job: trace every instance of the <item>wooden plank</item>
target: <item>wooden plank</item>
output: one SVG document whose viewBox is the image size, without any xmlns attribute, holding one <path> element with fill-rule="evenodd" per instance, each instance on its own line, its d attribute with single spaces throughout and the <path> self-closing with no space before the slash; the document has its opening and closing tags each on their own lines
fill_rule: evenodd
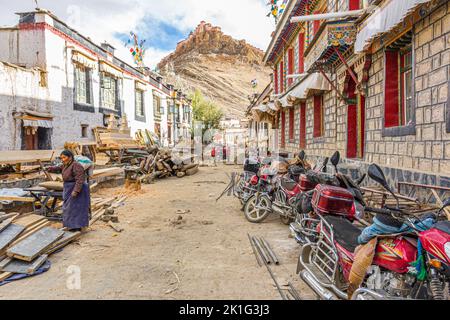
<svg viewBox="0 0 450 320">
<path fill-rule="evenodd" d="M 436 201 L 441 208 L 444 204 L 437 192 L 436 190 L 432 189 L 431 190 L 431 191 L 436 200 Z M 449 208 L 445 208 L 444 211 L 446 215 L 448 220 L 450 220 L 450 210 Z"/>
<path fill-rule="evenodd" d="M 64 236 L 64 231 L 58 230 L 50 227 L 46 227 L 20 242 L 18 244 L 7 250 L 7 254 L 9 257 L 13 257 L 17 259 L 29 262 L 33 260 L 43 252 L 45 252 L 51 245 Z"/>
<path fill-rule="evenodd" d="M 39 223 L 35 225 L 30 228 L 26 229 L 24 233 L 16 240 L 10 245 L 13 246 L 17 244 L 33 234 L 42 229 L 51 225 L 51 222 L 46 220 L 44 220 Z"/>
<path fill-rule="evenodd" d="M 0 232 L 4 231 L 9 225 L 11 225 L 15 218 L 15 217 L 8 219 L 3 221 L 3 222 L 0 223 Z"/>
<path fill-rule="evenodd" d="M 11 164 L 30 163 L 34 162 L 41 161 L 47 162 L 52 160 L 52 155 L 61 153 L 59 150 L 33 150 L 31 151 L 21 150 L 19 151 L 4 151 L 0 152 L 0 164 Z"/>
<path fill-rule="evenodd" d="M 6 280 L 14 274 L 10 272 L 6 272 L 1 274 L 0 275 L 0 282 L 4 281 L 5 280 Z"/>
<path fill-rule="evenodd" d="M 1 267 L 1 271 L 6 272 L 10 272 L 16 274 L 26 274 L 31 275 L 35 273 L 47 260 L 48 259 L 48 255 L 44 254 L 35 259 L 34 261 L 30 262 L 20 261 L 22 260 L 11 259 L 3 266 Z"/>
<path fill-rule="evenodd" d="M 0 196 L 0 201 L 6 201 L 21 202 L 25 202 L 32 203 L 36 201 L 36 199 L 31 197 L 24 197 L 6 196 Z"/>
<path fill-rule="evenodd" d="M 50 255 L 61 249 L 76 240 L 81 237 L 82 232 L 73 232 L 65 231 L 63 237 L 53 244 L 51 248 L 46 252 L 49 256 Z"/>
<path fill-rule="evenodd" d="M 14 221 L 15 224 L 23 226 L 26 228 L 29 228 L 46 219 L 45 218 L 45 217 L 38 215 L 32 214 L 25 217 L 21 217 Z"/>
<path fill-rule="evenodd" d="M 10 224 L 5 230 L 0 233 L 0 252 L 2 251 L 16 239 L 18 238 L 21 233 L 25 230 L 25 227 L 15 224 Z"/>
</svg>

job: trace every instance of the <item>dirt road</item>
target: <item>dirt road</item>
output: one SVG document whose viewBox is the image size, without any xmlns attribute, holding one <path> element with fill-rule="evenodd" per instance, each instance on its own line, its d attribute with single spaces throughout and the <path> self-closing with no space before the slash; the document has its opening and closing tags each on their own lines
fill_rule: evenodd
<svg viewBox="0 0 450 320">
<path fill-rule="evenodd" d="M 216 204 L 215 199 L 226 186 L 227 178 L 225 172 L 239 171 L 238 167 L 201 168 L 200 174 L 182 179 L 175 178 L 159 181 L 155 184 L 143 187 L 142 191 L 130 198 L 124 207 L 119 209 L 121 224 L 125 231 L 119 234 L 100 222 L 76 244 L 72 244 L 63 251 L 51 257 L 52 267 L 47 273 L 0 287 L 0 299 L 264 299 L 281 299 L 266 268 L 258 267 L 247 237 L 247 233 L 265 237 L 279 256 L 282 264 L 272 268 L 282 285 L 291 280 L 305 299 L 315 298 L 312 293 L 295 274 L 299 246 L 289 236 L 289 230 L 275 216 L 259 226 L 246 222 L 237 199 L 226 197 Z M 73 270 L 80 270 L 81 289 L 68 289 L 67 282 L 71 280 Z M 118 190 L 102 190 L 105 196 Z"/>
</svg>

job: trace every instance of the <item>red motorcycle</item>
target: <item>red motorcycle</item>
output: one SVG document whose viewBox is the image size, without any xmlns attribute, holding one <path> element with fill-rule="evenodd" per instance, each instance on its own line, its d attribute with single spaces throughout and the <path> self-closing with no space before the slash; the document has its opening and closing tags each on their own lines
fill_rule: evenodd
<svg viewBox="0 0 450 320">
<path fill-rule="evenodd" d="M 390 215 L 410 226 L 412 231 L 408 233 L 385 235 L 379 237 L 374 259 L 361 287 L 353 293 L 352 299 L 359 300 L 412 299 L 444 299 L 446 287 L 448 287 L 450 278 L 450 221 L 436 223 L 430 230 L 420 232 L 417 228 L 417 218 L 402 210 L 398 207 L 385 209 L 365 208 L 373 213 Z M 319 242 L 306 244 L 302 249 L 299 259 L 297 270 L 303 280 L 323 299 L 348 299 L 347 291 L 349 283 L 349 278 L 355 256 L 354 252 L 359 244 L 358 239 L 362 231 L 346 219 L 336 216 L 320 216 L 320 233 Z M 424 264 L 427 278 L 420 282 L 412 264 L 418 260 L 419 255 L 418 240 L 422 243 Z M 375 165 L 370 165 L 368 175 L 395 196 L 388 185 L 381 169 Z M 448 200 L 444 207 L 437 214 L 437 218 L 445 207 L 450 205 Z"/>
<path fill-rule="evenodd" d="M 318 226 L 320 222 L 320 216 L 330 215 L 343 217 L 352 222 L 363 219 L 365 214 L 364 210 L 365 204 L 361 190 L 359 187 L 367 175 L 363 175 L 356 183 L 349 177 L 338 172 L 337 166 L 340 161 L 340 153 L 336 152 L 331 158 L 331 162 L 335 169 L 335 174 L 331 174 L 324 172 L 310 171 L 301 178 L 301 188 L 303 192 L 299 198 L 297 204 L 297 216 L 295 222 L 289 226 L 297 242 L 303 245 L 310 242 L 317 242 L 318 238 Z"/>
</svg>

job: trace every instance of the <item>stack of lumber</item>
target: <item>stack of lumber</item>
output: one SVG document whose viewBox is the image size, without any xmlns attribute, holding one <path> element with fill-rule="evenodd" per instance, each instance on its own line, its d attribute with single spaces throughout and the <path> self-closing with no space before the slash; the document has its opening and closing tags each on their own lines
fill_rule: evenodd
<svg viewBox="0 0 450 320">
<path fill-rule="evenodd" d="M 51 223 L 45 217 L 37 215 L 30 214 L 20 217 L 17 215 L 3 221 L 5 226 L 0 232 L 0 281 L 5 280 L 14 274 L 33 274 L 45 263 L 50 255 L 59 250 L 80 237 L 81 233 L 79 232 L 74 233 L 50 227 Z"/>
<path fill-rule="evenodd" d="M 21 150 L 15 151 L 4 151 L 0 152 L 0 180 L 5 181 L 9 181 L 23 179 L 34 179 L 39 178 L 42 176 L 40 163 L 52 161 L 59 152 L 58 150 L 35 150 L 31 151 Z M 32 165 L 25 165 L 30 164 Z"/>
<path fill-rule="evenodd" d="M 93 130 L 96 140 L 97 146 L 100 151 L 109 150 L 118 150 L 130 148 L 139 148 L 139 143 L 130 136 L 128 132 L 124 132 L 118 129 L 97 128 Z"/>
<path fill-rule="evenodd" d="M 139 179 L 144 183 L 151 183 L 157 178 L 164 178 L 172 176 L 176 176 L 180 178 L 196 174 L 199 170 L 198 164 L 193 163 L 193 157 L 188 157 L 181 159 L 173 156 L 171 149 L 160 149 L 155 147 L 148 151 L 151 154 L 141 161 L 140 166 L 140 171 L 145 174 Z"/>
</svg>

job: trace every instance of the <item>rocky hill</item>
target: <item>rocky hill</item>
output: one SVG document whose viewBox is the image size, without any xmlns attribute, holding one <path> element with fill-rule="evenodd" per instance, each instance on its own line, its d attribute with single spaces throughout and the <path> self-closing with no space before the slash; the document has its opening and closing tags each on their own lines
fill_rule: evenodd
<svg viewBox="0 0 450 320">
<path fill-rule="evenodd" d="M 263 90 L 270 80 L 270 69 L 263 66 L 262 61 L 264 52 L 250 45 L 244 40 L 236 40 L 222 32 L 220 27 L 215 27 L 208 23 L 202 21 L 196 29 L 192 32 L 187 39 L 179 43 L 175 51 L 160 62 L 158 66 L 159 70 L 169 83 L 173 83 L 176 87 L 188 92 L 198 89 L 207 97 L 219 105 L 224 111 L 227 117 L 238 119 L 242 118 L 249 103 L 248 97 L 254 93 Z M 251 83 L 255 78 L 259 86 L 254 90 Z"/>
</svg>

